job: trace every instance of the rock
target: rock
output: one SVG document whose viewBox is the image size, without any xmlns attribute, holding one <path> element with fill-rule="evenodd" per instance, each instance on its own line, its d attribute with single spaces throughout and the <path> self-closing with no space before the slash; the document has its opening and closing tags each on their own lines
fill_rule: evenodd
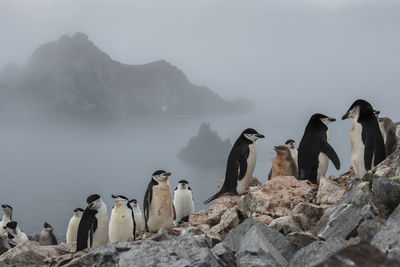
<svg viewBox="0 0 400 267">
<path fill-rule="evenodd" d="M 324 214 L 318 222 L 316 227 L 311 231 L 314 235 L 322 239 L 326 240 L 334 237 L 346 239 L 349 239 L 357 234 L 357 228 L 362 220 L 373 219 L 377 213 L 376 209 L 370 199 L 369 187 L 367 182 L 357 181 L 352 187 L 337 204 L 325 210 Z"/>
<path fill-rule="evenodd" d="M 389 216 L 400 203 L 400 183 L 397 182 L 384 177 L 377 179 L 372 179 L 372 191 L 374 196 L 374 200 L 377 204 L 380 210 L 385 211 L 384 215 Z"/>
<path fill-rule="evenodd" d="M 383 253 L 376 248 L 372 246 L 367 243 L 361 243 L 361 244 L 349 246 L 337 252 L 321 263 L 316 266 L 321 267 L 327 267 L 350 266 L 362 267 L 367 266 L 392 267 L 396 267 L 400 266 L 400 262 L 390 259 Z"/>
<path fill-rule="evenodd" d="M 346 191 L 346 185 L 342 183 L 339 183 L 340 178 L 335 180 L 328 177 L 321 177 L 319 186 L 316 198 L 317 203 L 323 205 L 331 205 L 335 203 L 341 199 Z"/>
<path fill-rule="evenodd" d="M 371 244 L 378 248 L 383 252 L 398 258 L 400 255 L 400 204 L 391 215 L 383 226 L 381 226 L 373 238 Z"/>
<path fill-rule="evenodd" d="M 116 265 L 123 266 L 201 266 L 225 266 L 224 262 L 215 255 L 208 247 L 205 235 L 201 230 L 194 228 L 183 230 L 180 237 L 168 235 L 166 231 L 159 231 L 155 237 L 146 240 L 141 243 L 124 243 L 108 244 L 68 263 L 66 266 L 83 266 L 90 265 L 101 266 L 99 265 L 112 266 Z"/>
<path fill-rule="evenodd" d="M 221 255 L 230 255 L 229 252 L 231 252 L 235 255 L 237 265 L 244 266 L 265 266 L 266 264 L 272 266 L 286 266 L 288 261 L 295 252 L 297 248 L 292 244 L 280 233 L 266 226 L 262 223 L 252 218 L 248 218 L 241 224 L 230 232 L 225 239 L 211 250 L 216 254 Z"/>
<path fill-rule="evenodd" d="M 236 207 L 233 207 L 225 212 L 221 217 L 220 223 L 211 228 L 211 232 L 216 233 L 223 238 L 227 234 L 235 227 L 241 223 L 244 219 L 244 218 L 238 211 Z"/>
<path fill-rule="evenodd" d="M 314 227 L 323 214 L 324 208 L 313 204 L 303 202 L 298 204 L 293 210 L 289 216 L 286 216 L 275 219 L 269 224 L 270 227 L 284 234 L 287 234 L 291 232 L 296 232 L 307 231 Z"/>
<path fill-rule="evenodd" d="M 16 266 L 39 265 L 48 265 L 56 260 L 55 259 L 61 256 L 70 254 L 75 251 L 75 246 L 67 244 L 62 244 L 54 246 L 40 246 L 38 242 L 26 241 L 19 244 L 13 248 L 9 250 L 0 256 L 0 266 Z"/>
<path fill-rule="evenodd" d="M 360 224 L 357 229 L 359 240 L 360 241 L 369 243 L 375 235 L 379 229 L 385 221 L 384 220 L 379 218 L 380 217 L 375 217 L 377 218 L 367 220 L 360 223 Z"/>
<path fill-rule="evenodd" d="M 6 252 L 11 248 L 8 242 L 8 238 L 4 235 L 0 235 L 0 255 L 1 255 Z"/>
<path fill-rule="evenodd" d="M 294 267 L 313 266 L 322 262 L 329 257 L 346 246 L 344 242 L 337 238 L 333 238 L 326 241 L 316 241 L 305 247 L 296 252 L 296 254 L 291 258 L 290 262 L 290 266 Z"/>
<path fill-rule="evenodd" d="M 299 248 L 301 248 L 305 247 L 314 242 L 318 240 L 316 237 L 308 233 L 304 232 L 295 232 L 288 234 L 286 237 L 291 243 L 295 245 Z"/>
</svg>

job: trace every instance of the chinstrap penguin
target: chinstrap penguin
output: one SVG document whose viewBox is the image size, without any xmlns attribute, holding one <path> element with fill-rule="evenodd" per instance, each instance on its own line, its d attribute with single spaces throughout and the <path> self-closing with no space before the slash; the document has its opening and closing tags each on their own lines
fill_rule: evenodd
<svg viewBox="0 0 400 267">
<path fill-rule="evenodd" d="M 107 207 L 98 194 L 93 194 L 87 198 L 88 205 L 83 214 L 80 222 L 78 227 L 77 244 L 77 251 L 80 251 L 86 248 L 97 248 L 107 243 L 108 239 L 109 221 L 107 211 Z"/>
<path fill-rule="evenodd" d="M 175 188 L 174 193 L 174 201 L 173 201 L 176 212 L 176 217 L 175 224 L 177 224 L 181 221 L 188 221 L 189 217 L 190 214 L 194 213 L 194 209 L 193 194 L 192 190 L 189 185 L 189 183 L 185 180 L 180 180 L 177 187 Z"/>
<path fill-rule="evenodd" d="M 274 149 L 276 152 L 276 156 L 274 160 L 273 161 L 272 166 L 270 172 L 268 176 L 268 180 L 269 180 L 277 176 L 293 176 L 297 178 L 298 178 L 298 172 L 296 164 L 290 152 L 290 150 L 286 145 L 282 145 L 280 146 L 275 146 Z"/>
<path fill-rule="evenodd" d="M 74 208 L 74 213 L 72 217 L 69 222 L 68 227 L 66 234 L 66 243 L 72 243 L 77 241 L 77 239 L 78 227 L 83 214 L 84 210 L 80 208 L 76 208 L 75 210 Z"/>
<path fill-rule="evenodd" d="M 340 161 L 335 151 L 330 144 L 330 137 L 327 125 L 331 122 L 336 121 L 336 119 L 328 117 L 322 114 L 317 113 L 317 114 L 312 115 L 306 127 L 298 149 L 298 162 L 299 180 L 308 180 L 313 183 L 319 185 L 320 176 L 325 176 L 328 168 L 329 160 L 331 160 L 338 171 L 340 168 Z"/>
<path fill-rule="evenodd" d="M 154 172 L 148 185 L 148 187 L 144 197 L 143 205 L 146 231 L 151 232 L 157 232 L 161 228 L 171 229 L 173 226 L 173 222 L 175 219 L 176 215 L 174 207 L 172 200 L 171 189 L 167 178 L 172 174 L 163 170 L 159 170 Z"/>
<path fill-rule="evenodd" d="M 4 228 L 7 224 L 7 223 L 12 221 L 12 216 L 13 210 L 11 206 L 9 205 L 4 205 L 4 204 L 2 205 L 3 215 L 2 219 L 0 222 L 0 234 L 3 235 L 7 233 L 6 229 Z"/>
<path fill-rule="evenodd" d="M 126 242 L 135 238 L 136 234 L 135 232 L 136 230 L 133 212 L 127 197 L 120 195 L 112 195 L 113 201 L 114 199 L 115 205 L 111 212 L 109 227 L 109 240 L 111 243 L 118 242 Z"/>
<path fill-rule="evenodd" d="M 220 197 L 226 193 L 230 194 L 239 195 L 244 194 L 247 190 L 252 178 L 256 163 L 257 153 L 257 146 L 256 141 L 260 138 L 264 138 L 264 135 L 260 134 L 255 130 L 249 127 L 248 129 L 244 130 L 234 144 L 232 149 L 228 157 L 224 182 L 222 188 L 214 195 L 204 202 L 204 205 Z"/>
<path fill-rule="evenodd" d="M 129 205 L 130 205 L 134 214 L 134 218 L 136 226 L 136 233 L 140 232 L 145 230 L 145 226 L 143 216 L 139 205 L 138 204 L 136 199 L 133 199 L 129 201 Z"/>
<path fill-rule="evenodd" d="M 57 240 L 53 232 L 53 229 L 51 225 L 46 222 L 45 222 L 42 230 L 39 236 L 39 240 L 38 241 L 41 246 L 56 245 L 58 244 Z"/>
<path fill-rule="evenodd" d="M 397 144 L 396 131 L 396 126 L 397 124 L 392 121 L 389 117 L 382 117 L 378 119 L 378 120 L 381 132 L 382 133 L 385 144 L 385 148 L 386 156 L 388 156 L 394 152 L 396 148 Z"/>
<path fill-rule="evenodd" d="M 26 234 L 20 230 L 20 228 L 17 222 L 15 221 L 10 221 L 12 222 L 8 222 L 4 228 L 7 232 L 7 236 L 9 240 L 9 243 L 13 245 L 16 245 L 25 241 L 29 240 Z"/>
<path fill-rule="evenodd" d="M 290 150 L 291 155 L 295 162 L 296 166 L 297 169 L 298 165 L 298 151 L 296 146 L 296 142 L 294 140 L 290 139 L 286 141 L 285 144 Z"/>
<path fill-rule="evenodd" d="M 378 121 L 371 104 L 364 100 L 358 99 L 351 106 L 342 118 L 342 120 L 349 118 L 353 118 L 352 127 L 350 132 L 351 142 L 351 161 L 357 177 L 362 178 L 365 173 L 385 159 L 386 154 L 383 137 L 379 127 Z"/>
</svg>

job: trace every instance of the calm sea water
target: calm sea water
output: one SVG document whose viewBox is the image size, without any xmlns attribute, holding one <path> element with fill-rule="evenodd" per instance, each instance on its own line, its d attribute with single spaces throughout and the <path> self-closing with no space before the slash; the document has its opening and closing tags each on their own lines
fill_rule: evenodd
<svg viewBox="0 0 400 267">
<path fill-rule="evenodd" d="M 11 204 L 14 209 L 14 219 L 20 224 L 23 231 L 30 235 L 38 234 L 41 230 L 44 221 L 52 224 L 59 239 L 63 242 L 68 223 L 74 208 L 80 207 L 85 208 L 85 201 L 87 196 L 94 193 L 100 194 L 111 212 L 112 204 L 111 194 L 121 194 L 131 198 L 136 198 L 142 207 L 143 197 L 152 173 L 159 168 L 172 172 L 170 183 L 173 189 L 180 179 L 187 179 L 194 193 L 196 210 L 204 209 L 202 202 L 214 193 L 218 183 L 225 173 L 225 165 L 210 167 L 187 165 L 176 157 L 181 148 L 186 145 L 188 139 L 196 134 L 201 122 L 211 122 L 211 128 L 219 133 L 222 138 L 231 138 L 232 144 L 244 128 L 251 127 L 266 135 L 266 139 L 258 141 L 258 159 L 255 175 L 261 182 L 265 182 L 274 156 L 273 146 L 281 144 L 287 139 L 292 138 L 299 142 L 309 115 L 301 114 L 294 116 L 278 116 L 259 111 L 250 114 L 197 119 L 169 119 L 97 124 L 25 123 L 2 123 L 0 134 L 0 203 Z M 332 143 L 342 162 L 342 170 L 336 171 L 331 164 L 327 174 L 337 174 L 347 171 L 349 166 L 349 122 L 336 122 L 331 127 Z"/>
</svg>

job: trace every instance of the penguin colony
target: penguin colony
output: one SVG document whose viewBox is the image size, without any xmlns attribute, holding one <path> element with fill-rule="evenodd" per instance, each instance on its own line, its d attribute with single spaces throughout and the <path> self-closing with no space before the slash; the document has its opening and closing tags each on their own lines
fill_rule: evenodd
<svg viewBox="0 0 400 267">
<path fill-rule="evenodd" d="M 136 199 L 129 199 L 122 195 L 112 195 L 115 204 L 108 219 L 108 209 L 99 194 L 90 195 L 86 201 L 87 205 L 85 209 L 76 208 L 69 222 L 66 237 L 66 243 L 76 243 L 76 251 L 88 248 L 97 248 L 109 242 L 118 242 L 135 241 L 137 233 L 145 231 L 150 232 L 156 232 L 162 228 L 170 229 L 188 220 L 190 214 L 194 213 L 194 206 L 193 193 L 187 180 L 180 180 L 172 198 L 170 185 L 168 179 L 172 173 L 160 169 L 152 174 L 143 201 L 143 215 Z M 272 179 L 277 176 L 293 176 L 300 180 L 307 180 L 318 185 L 321 177 L 326 175 L 330 160 L 338 171 L 341 165 L 338 157 L 330 142 L 330 137 L 328 125 L 336 119 L 318 113 L 311 116 L 297 150 L 295 141 L 291 139 L 287 140 L 284 145 L 275 146 L 276 155 L 267 178 Z M 352 126 L 350 130 L 351 154 L 351 162 L 357 177 L 363 177 L 365 173 L 384 160 L 386 156 L 393 152 L 396 147 L 395 130 L 396 124 L 389 118 L 385 117 L 379 118 L 379 111 L 374 110 L 369 102 L 359 99 L 354 102 L 343 116 L 342 120 L 352 118 Z M 234 144 L 228 157 L 224 182 L 219 191 L 203 203 L 208 203 L 226 194 L 239 195 L 247 193 L 253 175 L 257 158 L 257 140 L 265 137 L 254 129 L 248 128 L 242 132 Z M 13 208 L 9 205 L 2 205 L 3 215 L 0 225 L 0 235 L 6 235 L 11 247 L 29 239 L 21 229 L 17 222 L 12 220 Z M 45 222 L 38 240 L 41 245 L 56 245 L 57 241 L 51 225 Z"/>
</svg>

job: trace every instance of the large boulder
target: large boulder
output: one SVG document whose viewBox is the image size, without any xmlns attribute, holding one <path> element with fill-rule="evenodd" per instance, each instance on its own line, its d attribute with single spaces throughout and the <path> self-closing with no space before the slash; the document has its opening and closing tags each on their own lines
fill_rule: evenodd
<svg viewBox="0 0 400 267">
<path fill-rule="evenodd" d="M 11 248 L 8 242 L 8 240 L 6 236 L 4 235 L 0 235 L 0 255 L 6 252 Z"/>
<path fill-rule="evenodd" d="M 343 177 L 336 179 L 334 179 L 330 177 L 321 177 L 316 198 L 316 202 L 321 205 L 330 205 L 334 204 L 341 199 L 346 191 L 346 185 L 345 181 L 348 181 Z"/>
</svg>

